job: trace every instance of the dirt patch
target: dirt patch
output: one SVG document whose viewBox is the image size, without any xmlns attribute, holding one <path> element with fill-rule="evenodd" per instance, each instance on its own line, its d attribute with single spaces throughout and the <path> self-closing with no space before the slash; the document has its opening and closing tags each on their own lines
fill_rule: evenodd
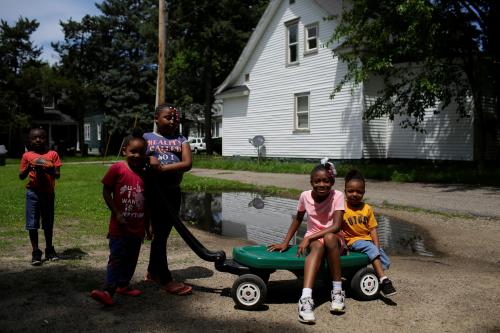
<svg viewBox="0 0 500 333">
<path fill-rule="evenodd" d="M 297 321 L 296 304 L 301 288 L 301 281 L 288 271 L 275 272 L 271 277 L 266 305 L 262 310 L 252 312 L 235 309 L 229 292 L 235 277 L 230 274 L 217 272 L 211 263 L 200 260 L 177 235 L 169 239 L 169 257 L 175 278 L 191 283 L 194 287 L 194 294 L 182 297 L 170 295 L 159 289 L 158 285 L 143 282 L 142 277 L 146 269 L 150 243 L 143 246 L 134 281 L 145 293 L 140 297 L 132 298 L 116 295 L 116 305 L 105 309 L 89 297 L 90 290 L 103 285 L 107 255 L 104 237 L 92 250 L 76 248 L 68 244 L 58 250 L 66 255 L 66 260 L 44 264 L 40 267 L 31 267 L 28 263 L 29 246 L 19 248 L 15 254 L 1 256 L 0 289 L 0 319 L 3 332 L 49 331 L 170 332 L 226 331 L 230 332 L 285 331 L 332 331 L 332 327 L 342 330 L 417 332 L 487 332 L 500 331 L 500 285 L 498 281 L 500 270 L 500 224 L 498 220 L 451 218 L 427 214 L 379 208 L 379 213 L 410 221 L 428 230 L 439 255 L 434 257 L 392 257 L 393 264 L 389 273 L 399 293 L 391 299 L 381 299 L 369 302 L 360 302 L 348 297 L 346 315 L 334 316 L 329 313 L 328 295 L 329 290 L 319 286 L 314 291 L 317 322 L 314 327 L 305 326 Z M 242 241 L 224 238 L 193 229 L 194 233 L 207 248 L 214 250 L 223 249 L 229 256 L 233 247 L 243 245 Z"/>
</svg>

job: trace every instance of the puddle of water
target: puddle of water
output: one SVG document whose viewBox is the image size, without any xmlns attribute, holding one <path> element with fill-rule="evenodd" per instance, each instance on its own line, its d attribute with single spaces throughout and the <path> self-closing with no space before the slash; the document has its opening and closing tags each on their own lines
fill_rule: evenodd
<svg viewBox="0 0 500 333">
<path fill-rule="evenodd" d="M 183 192 L 180 219 L 191 222 L 194 227 L 220 235 L 247 240 L 259 244 L 280 243 L 284 239 L 296 210 L 297 200 L 269 196 L 265 197 L 257 193 L 239 192 L 209 193 L 202 192 Z M 426 245 L 426 234 L 424 230 L 410 223 L 382 215 L 376 215 L 378 226 L 378 232 L 381 245 L 388 254 L 432 256 L 432 252 Z M 303 238 L 306 231 L 306 220 L 301 225 L 296 235 L 291 241 L 292 245 L 299 243 Z"/>
</svg>

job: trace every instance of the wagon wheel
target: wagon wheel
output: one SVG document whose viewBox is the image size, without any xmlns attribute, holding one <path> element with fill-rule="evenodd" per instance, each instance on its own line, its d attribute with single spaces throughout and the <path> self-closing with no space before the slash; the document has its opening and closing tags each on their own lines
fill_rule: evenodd
<svg viewBox="0 0 500 333">
<path fill-rule="evenodd" d="M 253 310 L 258 309 L 262 305 L 265 300 L 267 292 L 267 288 L 265 283 L 259 276 L 252 274 L 246 274 L 237 278 L 232 287 L 231 291 L 231 295 L 237 307 L 246 310 Z"/>
<path fill-rule="evenodd" d="M 364 267 L 355 273 L 351 281 L 351 288 L 355 295 L 357 299 L 363 301 L 367 301 L 375 299 L 378 297 L 379 287 L 379 281 L 377 276 L 375 272 L 372 268 Z"/>
</svg>

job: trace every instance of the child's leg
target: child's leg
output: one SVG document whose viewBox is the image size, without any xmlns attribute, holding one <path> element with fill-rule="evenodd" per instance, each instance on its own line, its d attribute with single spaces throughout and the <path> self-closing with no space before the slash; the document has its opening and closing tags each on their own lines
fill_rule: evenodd
<svg viewBox="0 0 500 333">
<path fill-rule="evenodd" d="M 167 249 L 166 244 L 173 225 L 173 219 L 170 215 L 175 213 L 177 219 L 180 210 L 181 198 L 181 193 L 180 188 L 171 189 L 167 192 L 159 192 L 151 197 L 151 220 L 154 236 L 151 245 L 150 261 L 148 267 L 148 272 L 159 279 L 162 286 L 174 280 L 168 267 Z M 165 209 L 166 205 L 168 205 L 168 209 Z"/>
<path fill-rule="evenodd" d="M 362 240 L 358 240 L 351 245 L 351 249 L 355 251 L 362 252 L 367 254 L 377 275 L 380 279 L 385 276 L 381 259 L 381 254 L 383 251 L 376 246 L 372 241 Z M 387 257 L 385 254 L 384 252 L 384 256 Z"/>
<path fill-rule="evenodd" d="M 124 242 L 123 238 L 109 237 L 109 245 L 110 253 L 108 262 L 107 266 L 106 281 L 104 289 L 109 295 L 113 296 L 115 292 L 118 285 L 119 280 L 122 274 L 123 264 L 124 264 L 125 250 Z"/>
<path fill-rule="evenodd" d="M 25 229 L 29 232 L 29 236 L 33 251 L 37 251 L 39 248 L 39 244 L 38 229 L 40 226 L 40 206 L 39 197 L 37 193 L 33 190 L 27 189 L 26 194 L 25 220 Z"/>
<path fill-rule="evenodd" d="M 128 287 L 131 280 L 134 274 L 136 267 L 141 247 L 142 239 L 138 237 L 129 237 L 125 240 L 124 249 L 123 268 L 121 271 L 121 275 L 118 282 L 117 286 L 121 288 Z"/>
<path fill-rule="evenodd" d="M 161 284 L 164 284 L 172 280 L 171 274 L 168 268 L 167 253 L 167 240 L 172 227 L 172 225 L 166 225 L 167 221 L 152 216 L 153 239 L 151 243 L 150 257 L 147 271 L 151 276 L 153 278 L 158 278 Z"/>
<path fill-rule="evenodd" d="M 385 277 L 385 274 L 383 269 L 382 266 L 381 260 L 377 257 L 372 261 L 372 265 L 379 279 L 380 280 Z"/>
<path fill-rule="evenodd" d="M 36 229 L 32 230 L 28 230 L 31 244 L 33 251 L 34 251 L 38 250 L 39 246 L 38 244 L 39 244 L 38 230 Z"/>
<path fill-rule="evenodd" d="M 55 197 L 53 193 L 47 193 L 40 196 L 40 212 L 42 224 L 42 227 L 44 231 L 45 240 L 46 244 L 46 250 L 52 251 L 53 242 L 52 244 L 53 236 L 54 214 Z"/>
<path fill-rule="evenodd" d="M 329 269 L 333 281 L 341 281 L 341 276 L 340 253 L 340 246 L 339 241 L 337 236 L 331 233 L 326 235 L 325 235 L 324 239 Z"/>
<path fill-rule="evenodd" d="M 312 289 L 314 285 L 317 273 L 321 265 L 324 254 L 325 249 L 323 244 L 318 240 L 313 240 L 309 246 L 310 252 L 307 256 L 305 261 L 304 272 L 304 280 L 303 287 Z"/>
<path fill-rule="evenodd" d="M 345 312 L 345 294 L 342 290 L 341 272 L 340 255 L 341 242 L 337 235 L 333 234 L 328 234 L 324 236 L 325 246 L 327 249 L 327 258 L 331 276 L 332 278 L 333 289 L 331 295 L 332 300 L 330 310 L 333 313 L 341 313 Z"/>
<path fill-rule="evenodd" d="M 321 240 L 315 240 L 310 243 L 309 249 L 310 251 L 305 260 L 303 291 L 298 303 L 298 318 L 300 322 L 307 323 L 315 323 L 314 308 L 314 302 L 312 298 L 312 289 L 314 285 L 317 273 L 321 265 L 325 250 L 324 245 Z"/>
</svg>

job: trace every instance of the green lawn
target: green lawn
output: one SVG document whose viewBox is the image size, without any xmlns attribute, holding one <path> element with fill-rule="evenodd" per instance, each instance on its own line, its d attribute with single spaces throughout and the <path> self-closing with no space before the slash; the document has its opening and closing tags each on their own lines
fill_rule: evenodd
<svg viewBox="0 0 500 333">
<path fill-rule="evenodd" d="M 105 163 L 88 164 L 78 163 L 80 164 L 67 163 L 61 169 L 61 178 L 56 181 L 55 245 L 63 243 L 66 247 L 70 243 L 74 247 L 87 248 L 95 244 L 97 240 L 104 241 L 108 226 L 109 212 L 102 198 L 102 190 L 101 179 L 107 170 L 109 164 Z M 18 164 L 10 163 L 5 166 L 0 167 L 0 177 L 3 181 L 0 190 L 0 214 L 1 218 L 0 231 L 0 250 L 8 250 L 20 245 L 29 245 L 27 234 L 24 229 L 25 185 L 27 180 L 21 181 L 18 177 Z M 292 197 L 298 196 L 299 192 L 280 189 L 275 187 L 258 187 L 233 181 L 204 178 L 186 174 L 181 187 L 185 191 L 261 191 L 271 195 L 280 195 Z"/>
<path fill-rule="evenodd" d="M 490 161 L 480 170 L 475 162 L 459 161 L 442 161 L 408 160 L 404 159 L 394 160 L 386 159 L 382 160 L 334 160 L 339 177 L 343 177 L 352 167 L 361 171 L 365 177 L 369 179 L 402 182 L 454 183 L 487 186 L 500 186 L 500 172 L 498 166 L 499 161 Z M 259 161 L 255 158 L 210 156 L 201 154 L 193 156 L 193 167 L 229 170 L 242 170 L 260 172 L 309 174 L 314 167 L 319 164 L 319 160 L 282 159 L 263 159 Z M 101 157 L 65 157 L 62 162 L 77 162 L 102 161 Z M 8 158 L 7 165 L 13 164 L 18 165 L 19 160 Z M 107 158 L 105 160 L 116 160 L 116 156 Z"/>
</svg>

